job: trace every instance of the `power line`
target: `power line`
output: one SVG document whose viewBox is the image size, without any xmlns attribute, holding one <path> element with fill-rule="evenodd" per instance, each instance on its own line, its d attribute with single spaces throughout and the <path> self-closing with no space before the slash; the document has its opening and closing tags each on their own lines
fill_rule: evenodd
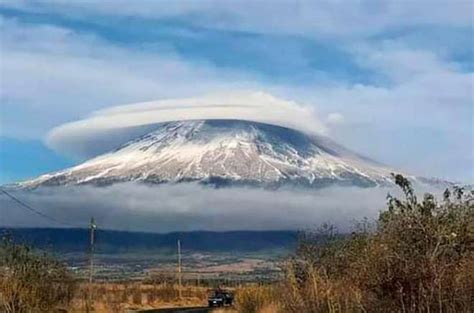
<svg viewBox="0 0 474 313">
<path fill-rule="evenodd" d="M 12 200 L 24 208 L 44 218 L 59 224 L 72 227 L 77 227 L 77 226 L 61 221 L 38 210 L 34 208 L 28 204 L 14 196 L 10 193 L 0 187 L 0 191 Z"/>
</svg>

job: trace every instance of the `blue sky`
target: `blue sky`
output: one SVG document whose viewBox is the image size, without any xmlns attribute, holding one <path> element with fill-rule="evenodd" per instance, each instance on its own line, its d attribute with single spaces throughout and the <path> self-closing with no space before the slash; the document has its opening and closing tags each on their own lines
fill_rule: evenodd
<svg viewBox="0 0 474 313">
<path fill-rule="evenodd" d="M 329 130 L 329 135 L 344 145 L 389 165 L 416 174 L 472 182 L 474 177 L 473 160 L 473 2 L 468 0 L 358 1 L 108 1 L 4 1 L 0 2 L 1 25 L 0 70 L 0 183 L 12 182 L 69 166 L 81 161 L 45 146 L 44 139 L 50 130 L 59 125 L 86 117 L 93 111 L 116 105 L 172 97 L 193 96 L 213 92 L 245 89 L 259 90 L 312 106 Z"/>
</svg>

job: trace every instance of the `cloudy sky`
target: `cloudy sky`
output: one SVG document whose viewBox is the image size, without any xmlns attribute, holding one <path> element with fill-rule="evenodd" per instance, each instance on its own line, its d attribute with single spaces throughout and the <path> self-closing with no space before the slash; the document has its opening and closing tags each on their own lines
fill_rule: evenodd
<svg viewBox="0 0 474 313">
<path fill-rule="evenodd" d="M 433 176 L 472 183 L 474 179 L 473 156 L 473 69 L 473 2 L 469 0 L 352 1 L 142 1 L 0 0 L 1 45 L 0 50 L 0 183 L 12 182 L 78 163 L 81 159 L 50 148 L 46 139 L 53 128 L 88 117 L 93 112 L 114 106 L 160 99 L 189 97 L 240 90 L 256 90 L 312 108 L 327 134 L 346 146 L 388 165 L 419 175 Z"/>
</svg>

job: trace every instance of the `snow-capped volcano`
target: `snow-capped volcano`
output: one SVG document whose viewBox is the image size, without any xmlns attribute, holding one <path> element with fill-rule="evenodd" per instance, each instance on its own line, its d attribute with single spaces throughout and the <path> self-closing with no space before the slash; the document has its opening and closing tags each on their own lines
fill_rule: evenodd
<svg viewBox="0 0 474 313">
<path fill-rule="evenodd" d="M 391 184 L 391 170 L 375 162 L 350 151 L 325 137 L 306 134 L 296 130 L 267 124 L 237 120 L 199 120 L 195 121 L 178 121 L 158 124 L 155 130 L 123 145 L 114 151 L 99 156 L 77 166 L 19 184 L 25 188 L 35 188 L 39 186 L 51 186 L 89 184 L 104 185 L 119 182 L 134 181 L 148 183 L 156 183 L 194 181 L 216 185 L 241 184 L 275 187 L 287 184 L 294 184 L 319 187 L 333 184 L 362 186 L 366 187 Z"/>
</svg>

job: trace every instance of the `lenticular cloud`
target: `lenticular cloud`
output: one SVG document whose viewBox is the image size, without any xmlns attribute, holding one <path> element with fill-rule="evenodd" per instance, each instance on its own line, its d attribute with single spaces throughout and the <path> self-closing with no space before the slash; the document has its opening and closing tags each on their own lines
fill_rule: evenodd
<svg viewBox="0 0 474 313">
<path fill-rule="evenodd" d="M 162 100 L 119 106 L 95 112 L 88 118 L 56 127 L 47 135 L 47 144 L 56 151 L 78 157 L 90 157 L 113 149 L 127 141 L 150 131 L 157 123 L 182 120 L 219 119 L 234 119 L 265 123 L 297 129 L 309 133 L 324 133 L 325 129 L 323 125 L 316 117 L 313 109 L 293 102 L 277 98 L 271 95 L 260 92 L 234 92 L 224 94 L 212 95 L 200 97 Z"/>
</svg>

